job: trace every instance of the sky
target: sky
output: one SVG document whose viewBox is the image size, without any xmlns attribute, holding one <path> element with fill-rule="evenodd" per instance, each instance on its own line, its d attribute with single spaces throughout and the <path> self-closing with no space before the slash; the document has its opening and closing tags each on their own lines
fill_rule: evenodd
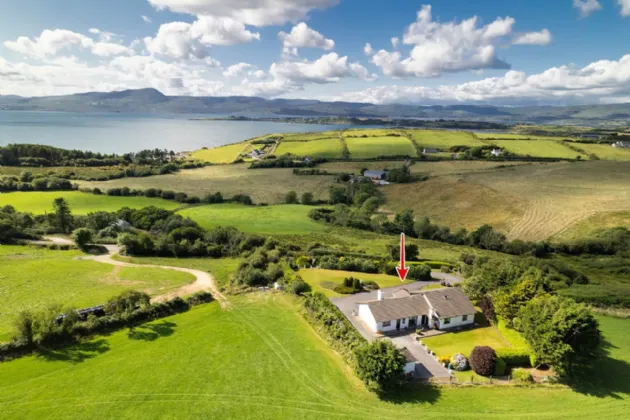
<svg viewBox="0 0 630 420">
<path fill-rule="evenodd" d="M 268 98 L 297 98 L 374 103 L 536 105 L 592 104 L 630 102 L 630 0 L 421 0 L 22 0 L 0 1 L 0 95 L 42 96 L 155 87 L 166 95 L 209 96 L 258 96 Z"/>
</svg>

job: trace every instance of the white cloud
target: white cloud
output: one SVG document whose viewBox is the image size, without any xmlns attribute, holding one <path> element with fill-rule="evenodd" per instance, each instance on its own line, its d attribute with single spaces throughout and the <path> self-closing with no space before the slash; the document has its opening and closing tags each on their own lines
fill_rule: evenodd
<svg viewBox="0 0 630 420">
<path fill-rule="evenodd" d="M 324 9 L 337 4 L 340 0 L 147 0 L 158 9 L 168 9 L 175 12 L 197 15 L 205 15 L 219 17 L 229 17 L 248 25 L 260 26 L 277 25 L 290 21 L 295 21 L 305 18 L 310 11 L 317 9 Z"/>
<path fill-rule="evenodd" d="M 479 26 L 477 15 L 459 22 L 455 21 L 443 23 L 433 20 L 431 5 L 425 5 L 418 11 L 416 21 L 407 27 L 402 39 L 403 44 L 414 46 L 406 59 L 397 51 L 390 52 L 385 50 L 374 51 L 366 46 L 365 53 L 372 56 L 372 62 L 380 68 L 384 74 L 395 78 L 439 76 L 443 73 L 487 69 L 508 69 L 509 65 L 498 57 L 497 48 L 508 43 L 515 21 L 512 17 L 499 18 L 484 26 Z M 529 39 L 517 39 L 522 43 L 535 41 L 541 44 L 544 36 L 551 36 L 544 31 L 538 33 L 527 34 Z M 392 45 L 397 45 L 398 41 L 392 40 Z"/>
<path fill-rule="evenodd" d="M 209 16 L 201 16 L 192 24 L 191 31 L 192 38 L 198 38 L 201 43 L 209 45 L 232 45 L 244 43 L 260 39 L 260 33 L 249 32 L 242 23 L 230 18 L 220 18 Z"/>
<path fill-rule="evenodd" d="M 549 45 L 552 41 L 552 37 L 551 33 L 548 29 L 544 29 L 538 32 L 531 32 L 522 34 L 518 36 L 513 40 L 513 44 L 518 45 L 542 45 L 540 46 Z"/>
<path fill-rule="evenodd" d="M 278 34 L 278 36 L 283 43 L 283 53 L 286 57 L 291 55 L 298 56 L 298 48 L 319 48 L 325 50 L 330 50 L 334 48 L 335 42 L 331 39 L 327 39 L 320 33 L 308 27 L 307 23 L 301 22 L 294 26 L 289 34 L 283 31 Z"/>
<path fill-rule="evenodd" d="M 152 19 L 149 17 L 145 15 L 142 15 L 140 16 L 142 20 L 146 23 L 152 23 Z"/>
<path fill-rule="evenodd" d="M 102 32 L 97 28 L 90 28 L 89 31 L 89 33 L 95 34 L 99 34 Z"/>
<path fill-rule="evenodd" d="M 397 37 L 392 37 L 391 40 L 392 47 L 395 49 L 397 49 L 399 45 L 400 41 L 401 40 Z"/>
<path fill-rule="evenodd" d="M 601 10 L 602 6 L 598 0 L 573 0 L 573 7 L 579 10 L 581 16 L 585 17 L 597 11 Z"/>
<path fill-rule="evenodd" d="M 625 17 L 630 16 L 630 0 L 618 0 L 619 5 L 621 9 L 620 10 L 620 14 Z"/>
<path fill-rule="evenodd" d="M 253 65 L 248 63 L 242 62 L 238 63 L 230 66 L 222 73 L 224 77 L 234 77 L 242 75 L 247 69 L 250 69 L 254 67 Z"/>
<path fill-rule="evenodd" d="M 366 43 L 364 47 L 363 51 L 365 55 L 370 56 L 374 54 L 374 51 L 370 43 Z"/>
</svg>

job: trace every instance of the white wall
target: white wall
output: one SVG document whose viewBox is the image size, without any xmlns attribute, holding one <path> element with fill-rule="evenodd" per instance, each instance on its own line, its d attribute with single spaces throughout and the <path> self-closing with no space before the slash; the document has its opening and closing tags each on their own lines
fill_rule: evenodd
<svg viewBox="0 0 630 420">
<path fill-rule="evenodd" d="M 444 323 L 444 318 L 439 319 L 439 329 L 446 329 L 473 324 L 474 320 L 474 314 L 467 315 L 467 320 L 463 321 L 463 316 L 455 317 L 451 317 L 449 325 Z"/>
<path fill-rule="evenodd" d="M 375 333 L 379 330 L 378 326 L 367 304 L 358 304 L 358 314 L 362 321 Z"/>
</svg>

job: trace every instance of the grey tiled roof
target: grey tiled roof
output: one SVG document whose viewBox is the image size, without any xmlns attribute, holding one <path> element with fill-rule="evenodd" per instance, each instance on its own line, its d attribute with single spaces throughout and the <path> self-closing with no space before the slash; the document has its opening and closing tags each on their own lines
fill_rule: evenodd
<svg viewBox="0 0 630 420">
<path fill-rule="evenodd" d="M 398 319 L 424 315 L 428 315 L 429 311 L 429 306 L 427 302 L 421 294 L 408 297 L 388 299 L 377 301 L 368 302 L 367 304 L 374 317 L 377 322 L 389 321 Z"/>
<path fill-rule="evenodd" d="M 476 314 L 476 310 L 470 301 L 460 289 L 455 287 L 432 290 L 424 292 L 423 293 L 430 303 L 434 310 L 440 318 L 447 317 L 454 317 L 464 315 Z"/>
</svg>

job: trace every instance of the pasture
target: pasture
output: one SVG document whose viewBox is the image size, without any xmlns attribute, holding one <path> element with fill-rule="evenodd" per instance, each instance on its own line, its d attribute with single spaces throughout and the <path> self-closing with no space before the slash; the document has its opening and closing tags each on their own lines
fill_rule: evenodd
<svg viewBox="0 0 630 420">
<path fill-rule="evenodd" d="M 296 133 L 286 133 L 281 135 L 282 139 L 281 141 L 288 142 L 298 141 L 299 142 L 318 140 L 334 138 L 339 138 L 341 131 L 326 131 L 324 132 Z"/>
<path fill-rule="evenodd" d="M 444 161 L 415 161 L 409 168 L 412 173 L 419 173 L 428 175 L 432 177 L 444 175 L 453 175 L 471 172 L 489 171 L 502 168 L 508 166 L 531 165 L 531 163 L 523 162 L 506 162 L 484 161 L 468 161 L 446 160 Z M 363 161 L 351 162 L 328 162 L 318 165 L 319 168 L 332 172 L 345 172 L 358 174 L 361 169 L 380 170 L 390 169 L 402 166 L 402 161 L 380 160 L 367 162 Z"/>
<path fill-rule="evenodd" d="M 306 234 L 327 230 L 326 224 L 316 222 L 308 217 L 308 212 L 314 207 L 299 205 L 290 205 L 286 204 L 269 206 L 247 206 L 229 203 L 190 207 L 179 212 L 182 216 L 191 218 L 207 230 L 220 226 L 226 227 L 232 226 L 244 232 L 264 234 L 275 234 L 279 235 L 290 234 Z"/>
<path fill-rule="evenodd" d="M 185 273 L 155 268 L 116 267 L 94 261 L 76 260 L 83 254 L 78 251 L 55 251 L 23 246 L 10 246 L 2 245 L 0 249 L 0 297 L 3 303 L 0 308 L 0 341 L 6 341 L 11 330 L 11 324 L 17 312 L 26 309 L 43 309 L 50 305 L 57 304 L 79 308 L 105 303 L 109 298 L 127 289 L 143 290 L 152 295 L 161 295 L 194 281 L 194 276 Z"/>
<path fill-rule="evenodd" d="M 305 192 L 311 192 L 316 200 L 328 198 L 328 187 L 333 184 L 334 176 L 294 176 L 291 168 L 253 169 L 248 169 L 249 164 L 237 164 L 233 165 L 220 165 L 188 170 L 183 170 L 175 174 L 153 176 L 146 178 L 131 178 L 115 180 L 104 182 L 90 182 L 78 181 L 79 186 L 97 187 L 103 189 L 126 186 L 138 189 L 158 188 L 184 192 L 201 197 L 210 193 L 221 192 L 226 199 L 237 194 L 247 194 L 257 203 L 263 202 L 273 204 L 282 202 L 286 193 L 294 189 L 299 195 Z"/>
<path fill-rule="evenodd" d="M 342 284 L 344 278 L 351 277 L 359 278 L 364 281 L 374 281 L 382 288 L 414 283 L 410 280 L 406 280 L 403 284 L 398 277 L 384 274 L 373 274 L 357 272 L 352 272 L 335 270 L 315 269 L 301 269 L 298 273 L 303 279 L 307 283 L 311 286 L 313 292 L 320 292 L 329 297 L 333 297 L 348 296 L 337 293 L 332 289 L 337 285 Z"/>
<path fill-rule="evenodd" d="M 440 387 L 418 384 L 383 400 L 366 391 L 342 361 L 298 314 L 295 299 L 287 295 L 274 293 L 259 293 L 232 297 L 233 309 L 224 312 L 216 302 L 196 308 L 188 312 L 142 325 L 132 334 L 125 330 L 98 337 L 76 346 L 0 364 L 0 416 L 7 418 L 43 418 L 71 416 L 78 419 L 109 418 L 131 418 L 138 419 L 163 417 L 284 419 L 361 418 L 485 419 L 492 418 L 529 419 L 624 418 L 630 405 L 630 340 L 626 334 L 630 321 L 601 317 L 601 326 L 610 344 L 608 356 L 598 364 L 592 384 L 577 391 L 564 387 Z"/>
<path fill-rule="evenodd" d="M 416 151 L 408 138 L 404 137 L 384 137 L 350 138 L 346 138 L 346 143 L 352 159 L 358 159 L 375 158 L 381 156 L 417 156 Z"/>
<path fill-rule="evenodd" d="M 302 157 L 308 156 L 312 157 L 333 158 L 341 158 L 343 153 L 343 149 L 341 141 L 337 138 L 315 140 L 304 142 L 296 142 L 298 141 L 289 142 L 281 141 L 274 153 L 278 156 L 286 154 L 290 154 Z"/>
<path fill-rule="evenodd" d="M 596 144 L 578 143 L 574 143 L 575 146 L 582 149 L 588 153 L 596 155 L 599 159 L 605 160 L 630 161 L 630 149 L 625 148 L 615 148 L 610 145 L 606 144 Z"/>
<path fill-rule="evenodd" d="M 91 167 L 14 167 L 0 166 L 0 175 L 8 175 L 19 176 L 24 172 L 29 172 L 35 175 L 49 175 L 61 177 L 68 177 L 73 174 L 79 177 L 93 178 L 96 179 L 106 177 L 114 174 L 118 174 L 126 169 L 134 169 L 140 171 L 149 170 L 153 167 L 140 165 L 131 165 L 129 166 L 113 166 Z"/>
<path fill-rule="evenodd" d="M 188 156 L 189 159 L 218 164 L 226 164 L 231 163 L 236 160 L 239 156 L 249 145 L 249 143 L 244 142 L 208 149 L 202 149 L 192 152 Z"/>
<path fill-rule="evenodd" d="M 135 209 L 153 206 L 171 210 L 181 207 L 181 203 L 155 198 L 149 198 L 141 196 L 125 197 L 117 197 L 102 195 L 97 195 L 75 191 L 51 191 L 47 192 L 20 192 L 0 193 L 0 207 L 7 205 L 12 205 L 17 210 L 23 212 L 30 212 L 36 214 L 43 214 L 53 212 L 53 201 L 57 198 L 62 198 L 66 199 L 74 215 L 84 215 L 91 212 L 98 211 L 114 212 L 124 207 L 134 208 Z"/>
<path fill-rule="evenodd" d="M 480 146 L 484 144 L 470 132 L 462 131 L 434 130 L 427 130 L 420 129 L 416 130 L 407 130 L 407 133 L 420 148 L 428 147 L 435 148 L 446 151 L 455 146 L 467 146 L 471 147 Z"/>
<path fill-rule="evenodd" d="M 356 137 L 385 137 L 395 135 L 400 135 L 400 130 L 390 129 L 349 129 L 343 131 L 343 136 L 347 138 Z"/>
<path fill-rule="evenodd" d="M 474 135 L 478 138 L 482 140 L 533 140 L 531 141 L 540 140 L 554 140 L 558 141 L 567 139 L 570 137 L 546 136 L 542 136 L 523 134 L 504 133 L 490 132 L 475 132 Z"/>
<path fill-rule="evenodd" d="M 544 157 L 550 158 L 573 159 L 579 156 L 583 159 L 588 159 L 588 157 L 568 148 L 560 142 L 549 140 L 492 140 L 490 143 L 517 155 L 521 156 Z"/>
</svg>

